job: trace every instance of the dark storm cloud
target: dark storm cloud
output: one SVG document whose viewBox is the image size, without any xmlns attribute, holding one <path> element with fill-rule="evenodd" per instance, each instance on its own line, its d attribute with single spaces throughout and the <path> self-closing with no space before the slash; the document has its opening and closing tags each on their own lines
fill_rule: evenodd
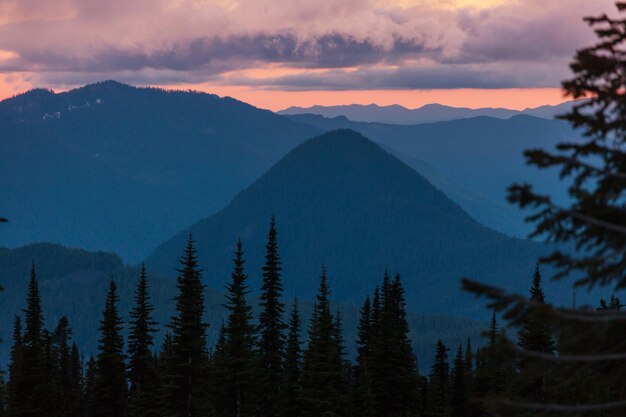
<svg viewBox="0 0 626 417">
<path fill-rule="evenodd" d="M 221 79 L 221 83 L 254 86 L 266 86 L 270 88 L 288 90 L 350 90 L 373 89 L 440 89 L 473 88 L 482 89 L 505 88 L 549 87 L 559 83 L 562 68 L 553 68 L 553 65 L 532 65 L 522 74 L 516 73 L 513 67 L 505 65 L 488 69 L 475 65 L 458 64 L 441 67 L 436 65 L 422 66 L 416 64 L 402 66 L 398 68 L 375 67 L 359 70 L 346 70 L 338 69 L 326 71 L 322 73 L 308 72 L 260 80 L 245 77 Z"/>
<path fill-rule="evenodd" d="M 385 50 L 369 40 L 358 40 L 344 34 L 330 34 L 307 40 L 301 41 L 291 34 L 259 34 L 254 36 L 237 36 L 224 39 L 219 37 L 194 39 L 186 42 L 180 42 L 169 48 L 152 52 L 148 52 L 137 49 L 120 49 L 113 47 L 105 47 L 93 52 L 87 57 L 79 57 L 65 54 L 59 50 L 40 50 L 23 52 L 17 62 L 10 62 L 0 67 L 5 70 L 20 68 L 30 68 L 43 65 L 50 70 L 75 71 L 79 72 L 92 71 L 134 71 L 148 68 L 157 69 L 183 71 L 196 70 L 204 67 L 209 68 L 211 63 L 231 61 L 233 70 L 245 62 L 286 63 L 297 67 L 320 68 L 337 68 L 397 61 L 425 52 L 424 46 L 413 41 L 395 40 L 391 50 Z"/>
</svg>

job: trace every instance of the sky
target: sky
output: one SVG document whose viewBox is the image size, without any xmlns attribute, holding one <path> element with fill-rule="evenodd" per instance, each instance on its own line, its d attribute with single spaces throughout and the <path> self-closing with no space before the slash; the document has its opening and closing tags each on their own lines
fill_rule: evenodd
<svg viewBox="0 0 626 417">
<path fill-rule="evenodd" d="M 576 49 L 593 44 L 594 34 L 582 20 L 583 16 L 615 12 L 613 0 L 167 0 L 0 0 L 0 100 L 38 86 L 61 92 L 88 83 L 111 79 L 132 84 L 196 90 L 231 96 L 272 111 L 292 106 L 351 104 L 399 104 L 413 108 L 433 102 L 457 106 L 525 108 L 565 101 L 559 83 L 571 74 L 568 66 Z"/>
</svg>

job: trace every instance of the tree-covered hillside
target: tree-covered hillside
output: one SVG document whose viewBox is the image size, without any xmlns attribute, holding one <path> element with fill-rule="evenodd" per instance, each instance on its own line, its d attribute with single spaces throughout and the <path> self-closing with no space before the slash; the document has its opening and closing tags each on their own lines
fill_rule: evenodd
<svg viewBox="0 0 626 417">
<path fill-rule="evenodd" d="M 0 232 L 0 244 L 13 247 L 39 241 L 49 241 L 92 250 L 116 251 L 127 261 L 139 262 L 159 242 L 193 221 L 221 209 L 238 191 L 252 182 L 289 150 L 318 132 L 316 128 L 305 126 L 233 99 L 202 93 L 139 88 L 108 81 L 57 94 L 44 90 L 35 90 L 0 102 L 0 176 L 3 180 L 0 185 L 0 212 L 11 220 Z"/>
</svg>

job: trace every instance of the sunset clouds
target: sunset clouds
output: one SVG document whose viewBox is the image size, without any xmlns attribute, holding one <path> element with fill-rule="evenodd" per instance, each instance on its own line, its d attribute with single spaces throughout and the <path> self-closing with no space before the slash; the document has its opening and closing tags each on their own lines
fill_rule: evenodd
<svg viewBox="0 0 626 417">
<path fill-rule="evenodd" d="M 591 42 L 594 36 L 581 20 L 584 15 L 614 12 L 613 0 L 521 0 L 517 1 L 423 0 L 294 0 L 288 1 L 258 0 L 0 0 L 0 81 L 6 85 L 18 83 L 61 88 L 108 78 L 140 84 L 165 85 L 206 84 L 282 90 L 327 90 L 557 87 L 568 72 L 567 64 L 575 50 Z"/>
</svg>

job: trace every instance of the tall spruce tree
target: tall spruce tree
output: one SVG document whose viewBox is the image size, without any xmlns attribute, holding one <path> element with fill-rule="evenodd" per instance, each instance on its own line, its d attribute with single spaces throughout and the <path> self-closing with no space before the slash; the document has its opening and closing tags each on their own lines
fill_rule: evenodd
<svg viewBox="0 0 626 417">
<path fill-rule="evenodd" d="M 123 348 L 122 325 L 122 320 L 118 311 L 117 304 L 119 300 L 115 281 L 111 279 L 105 303 L 105 307 L 99 329 L 101 334 L 99 341 L 98 351 L 96 362 L 93 398 L 93 417 L 108 417 L 112 416 L 123 417 L 127 415 L 128 409 L 128 390 L 127 385 L 125 356 Z"/>
<path fill-rule="evenodd" d="M 153 357 L 153 334 L 157 331 L 156 327 L 157 323 L 152 318 L 153 307 L 151 303 L 145 266 L 142 264 L 134 296 L 135 305 L 130 315 L 128 342 L 129 366 L 128 372 L 129 380 L 129 417 L 157 417 L 160 411 L 156 408 L 157 398 L 158 377 Z"/>
<path fill-rule="evenodd" d="M 374 327 L 374 339 L 372 351 L 371 369 L 376 399 L 379 411 L 378 415 L 383 417 L 416 415 L 419 408 L 419 378 L 416 358 L 408 335 L 409 328 L 406 316 L 406 304 L 404 296 L 404 292 L 399 274 L 392 280 L 387 272 L 385 272 L 381 292 L 378 323 Z"/>
<path fill-rule="evenodd" d="M 430 376 L 428 395 L 428 407 L 429 415 L 433 417 L 448 417 L 450 408 L 450 375 L 448 359 L 448 349 L 440 339 L 436 346 L 436 354 L 435 359 Z"/>
<path fill-rule="evenodd" d="M 451 383 L 450 413 L 450 417 L 469 417 L 469 403 L 467 387 L 467 377 L 466 362 L 463 353 L 462 345 L 459 345 L 454 361 L 454 367 L 452 372 Z"/>
<path fill-rule="evenodd" d="M 19 411 L 14 409 L 15 415 L 27 417 L 37 417 L 45 414 L 44 404 L 49 400 L 45 398 L 47 381 L 45 377 L 45 348 L 43 336 L 44 322 L 37 278 L 34 262 L 31 269 L 31 275 L 28 289 L 27 306 L 24 311 L 25 327 L 22 339 L 22 351 L 21 355 L 22 367 L 22 374 L 21 383 L 16 388 L 20 391 L 19 395 L 23 400 Z"/>
<path fill-rule="evenodd" d="M 530 309 L 527 315 L 523 316 L 521 328 L 518 335 L 518 344 L 521 349 L 532 352 L 553 355 L 555 351 L 555 343 L 550 326 L 546 322 L 546 318 L 532 314 Z M 517 379 L 517 392 L 524 397 L 535 401 L 542 402 L 546 400 L 546 377 L 542 369 L 544 364 L 535 358 L 527 357 L 521 357 L 518 363 L 519 371 L 519 375 Z M 534 271 L 530 293 L 530 301 L 534 307 L 546 305 L 545 296 L 542 287 L 542 279 L 540 270 L 538 264 Z"/>
<path fill-rule="evenodd" d="M 302 414 L 301 399 L 301 367 L 302 365 L 301 338 L 300 334 L 301 330 L 301 322 L 297 300 L 293 304 L 290 316 L 285 359 L 285 385 L 283 390 L 284 396 L 284 403 L 282 413 L 283 417 L 300 417 Z"/>
<path fill-rule="evenodd" d="M 360 311 L 360 317 L 357 332 L 357 362 L 354 371 L 355 375 L 353 409 L 354 415 L 366 417 L 375 417 L 377 413 L 376 401 L 370 367 L 372 351 L 373 326 L 372 307 L 368 294 Z"/>
<path fill-rule="evenodd" d="M 261 312 L 259 318 L 259 329 L 260 333 L 259 348 L 259 364 L 260 368 L 259 383 L 258 410 L 260 417 L 275 417 L 279 415 L 282 397 L 281 389 L 284 379 L 284 360 L 285 337 L 284 332 L 287 327 L 283 321 L 284 305 L 281 299 L 283 288 L 281 278 L 281 261 L 278 251 L 277 230 L 274 216 L 272 216 L 266 247 L 265 263 L 263 267 L 263 281 L 260 298 Z"/>
<path fill-rule="evenodd" d="M 336 335 L 336 325 L 330 307 L 326 270 L 323 268 L 320 280 L 320 284 L 309 327 L 308 344 L 304 352 L 304 357 L 302 375 L 302 415 L 306 417 L 314 417 L 323 416 L 328 417 L 343 416 L 341 379 L 343 375 L 341 365 L 337 360 L 340 349 Z"/>
<path fill-rule="evenodd" d="M 201 271 L 198 267 L 196 252 L 193 239 L 190 233 L 183 256 L 180 261 L 182 267 L 178 270 L 179 274 L 177 282 L 178 293 L 175 299 L 176 303 L 176 315 L 171 318 L 170 328 L 172 333 L 172 354 L 169 372 L 165 377 L 166 397 L 166 415 L 173 417 L 205 417 L 210 413 L 211 407 L 208 398 L 209 390 L 207 376 L 209 361 L 206 345 L 206 333 L 207 325 L 203 322 L 204 304 L 204 286 L 201 281 Z"/>
<path fill-rule="evenodd" d="M 228 312 L 228 317 L 224 331 L 225 337 L 224 351 L 225 355 L 225 366 L 228 376 L 225 387 L 226 399 L 226 407 L 223 416 L 245 417 L 253 415 L 255 411 L 255 360 L 255 346 L 256 342 L 255 327 L 252 323 L 252 307 L 248 302 L 246 298 L 249 292 L 244 265 L 245 263 L 242 243 L 238 240 L 234 260 L 234 267 L 231 277 L 231 282 L 226 285 L 227 301 L 225 305 Z"/>
</svg>

